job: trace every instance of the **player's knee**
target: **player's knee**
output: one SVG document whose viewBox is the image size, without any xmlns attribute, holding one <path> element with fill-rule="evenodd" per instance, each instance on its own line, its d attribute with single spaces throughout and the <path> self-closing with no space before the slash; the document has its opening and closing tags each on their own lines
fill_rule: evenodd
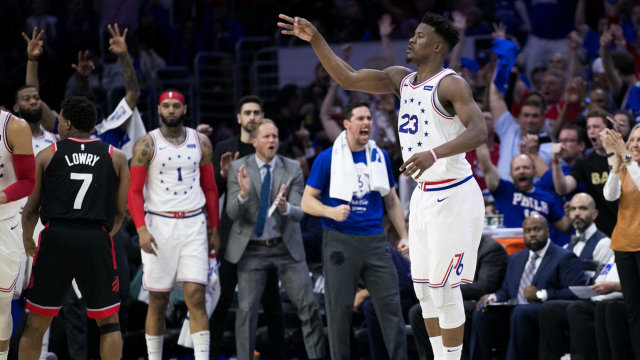
<svg viewBox="0 0 640 360">
<path fill-rule="evenodd" d="M 184 295 L 185 301 L 189 309 L 200 309 L 200 308 L 204 309 L 205 305 L 205 286 L 198 284 L 192 284 L 186 285 L 185 283 L 184 290 Z"/>
<path fill-rule="evenodd" d="M 414 289 L 417 297 L 419 301 L 422 312 L 422 318 L 434 318 L 438 316 L 436 307 L 431 296 L 431 290 L 427 284 L 423 283 L 414 283 Z"/>
<path fill-rule="evenodd" d="M 169 292 L 153 292 L 149 291 L 149 310 L 164 313 L 168 304 L 169 300 Z"/>
<path fill-rule="evenodd" d="M 446 329 L 456 328 L 465 323 L 465 313 L 462 295 L 459 287 L 453 288 L 444 287 L 437 289 L 441 292 L 438 297 L 438 301 L 436 303 L 440 327 Z"/>
</svg>

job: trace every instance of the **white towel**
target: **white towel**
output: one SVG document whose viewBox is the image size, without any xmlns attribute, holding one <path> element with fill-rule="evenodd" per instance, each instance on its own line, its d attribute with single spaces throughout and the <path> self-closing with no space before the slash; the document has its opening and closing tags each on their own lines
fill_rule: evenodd
<svg viewBox="0 0 640 360">
<path fill-rule="evenodd" d="M 330 197 L 339 199 L 350 202 L 357 189 L 357 185 L 358 181 L 352 153 L 346 138 L 346 131 L 343 131 L 334 142 L 332 152 L 330 186 Z M 390 189 L 385 160 L 381 150 L 373 140 L 369 140 L 366 146 L 366 157 L 369 174 L 370 191 L 378 191 L 382 196 L 386 196 Z"/>
<path fill-rule="evenodd" d="M 105 119 L 101 123 L 96 125 L 96 129 L 98 136 L 110 130 L 120 126 L 131 116 L 131 120 L 126 129 L 127 136 L 120 149 L 125 153 L 127 160 L 131 159 L 133 147 L 136 141 L 147 133 L 143 123 L 139 112 L 137 108 L 131 109 L 128 105 L 124 97 L 113 112 Z"/>
</svg>

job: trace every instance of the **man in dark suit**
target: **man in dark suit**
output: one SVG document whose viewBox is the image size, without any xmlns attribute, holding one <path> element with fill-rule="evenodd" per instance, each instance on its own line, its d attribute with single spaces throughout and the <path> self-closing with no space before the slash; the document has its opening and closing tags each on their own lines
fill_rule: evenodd
<svg viewBox="0 0 640 360">
<path fill-rule="evenodd" d="M 469 348 L 468 340 L 471 332 L 471 321 L 476 302 L 482 295 L 498 290 L 504 278 L 508 256 L 502 245 L 490 237 L 482 236 L 478 251 L 478 257 L 474 279 L 474 283 L 464 284 L 460 286 L 464 302 L 465 313 L 467 321 L 465 321 L 465 330 L 462 359 L 468 358 Z M 432 352 L 425 326 L 420 305 L 416 304 L 409 310 L 409 318 L 413 332 L 419 360 L 427 359 L 428 355 Z"/>
<path fill-rule="evenodd" d="M 251 133 L 264 115 L 262 98 L 252 95 L 247 95 L 240 99 L 237 106 L 237 121 L 240 126 L 240 135 L 232 137 L 218 143 L 215 148 L 213 155 L 214 174 L 220 197 L 227 192 L 227 176 L 229 172 L 231 161 L 256 152 L 251 142 Z M 220 264 L 218 268 L 221 288 L 221 294 L 216 307 L 210 319 L 211 339 L 211 359 L 218 359 L 221 353 L 222 339 L 228 312 L 233 300 L 237 283 L 237 265 L 227 261 L 224 257 L 228 242 L 232 221 L 224 210 L 220 222 L 220 247 L 218 257 Z M 261 300 L 265 321 L 268 327 L 268 347 L 265 355 L 271 359 L 283 359 L 284 330 L 277 272 L 276 268 L 271 268 L 268 272 L 263 295 Z"/>
<path fill-rule="evenodd" d="M 506 275 L 501 288 L 493 294 L 485 294 L 478 301 L 473 317 L 471 340 L 471 359 L 491 359 L 491 348 L 497 345 L 499 340 L 508 340 L 507 359 L 538 359 L 538 314 L 542 302 L 553 299 L 574 299 L 575 297 L 568 287 L 572 285 L 586 285 L 587 278 L 580 260 L 571 252 L 561 248 L 549 241 L 549 228 L 546 219 L 536 214 L 527 217 L 522 223 L 525 244 L 528 248 L 510 256 L 508 261 Z M 502 310 L 490 304 L 508 302 L 516 305 L 511 309 Z"/>
<path fill-rule="evenodd" d="M 258 313 L 258 302 L 264 288 L 268 269 L 275 266 L 283 286 L 296 308 L 302 324 L 302 331 L 307 354 L 311 358 L 322 358 L 325 354 L 325 342 L 319 308 L 315 302 L 305 256 L 299 222 L 304 216 L 300 206 L 304 184 L 303 176 L 298 162 L 278 155 L 278 129 L 272 120 L 260 120 L 251 134 L 251 141 L 256 150 L 255 155 L 248 155 L 233 162 L 228 176 L 226 213 L 233 222 L 224 259 L 238 266 L 238 309 L 236 315 L 236 347 L 238 360 L 249 360 L 253 354 Z"/>
</svg>

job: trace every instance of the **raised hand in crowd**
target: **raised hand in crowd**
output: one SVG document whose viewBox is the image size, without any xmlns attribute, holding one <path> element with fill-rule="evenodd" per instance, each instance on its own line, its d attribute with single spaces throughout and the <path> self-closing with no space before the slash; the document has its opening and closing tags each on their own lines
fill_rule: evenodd
<svg viewBox="0 0 640 360">
<path fill-rule="evenodd" d="M 27 43 L 27 54 L 28 60 L 33 61 L 37 61 L 40 56 L 42 55 L 43 51 L 43 40 L 44 30 L 37 31 L 38 27 L 34 27 L 31 38 L 22 31 L 22 36 Z"/>
<path fill-rule="evenodd" d="M 108 24 L 107 27 L 111 37 L 109 40 L 109 51 L 114 54 L 119 56 L 128 55 L 128 50 L 126 42 L 126 36 L 129 28 L 125 28 L 121 34 L 118 23 L 114 24 L 115 25 Z"/>
<path fill-rule="evenodd" d="M 78 57 L 77 64 L 72 64 L 71 67 L 76 70 L 76 75 L 83 77 L 89 77 L 91 73 L 95 68 L 95 66 L 91 58 L 89 50 L 85 50 L 84 52 L 78 50 Z"/>
<path fill-rule="evenodd" d="M 235 152 L 237 153 L 233 154 L 230 152 L 225 152 L 227 153 L 222 154 L 220 160 L 220 175 L 224 178 L 226 178 L 229 170 L 231 162 L 237 160 L 239 157 L 240 152 Z"/>
</svg>

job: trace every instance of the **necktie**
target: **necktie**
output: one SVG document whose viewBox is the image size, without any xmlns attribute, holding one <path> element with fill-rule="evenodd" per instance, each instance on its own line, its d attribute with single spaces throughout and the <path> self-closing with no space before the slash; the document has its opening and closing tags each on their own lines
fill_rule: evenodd
<svg viewBox="0 0 640 360">
<path fill-rule="evenodd" d="M 266 169 L 266 173 L 263 179 L 262 183 L 258 214 L 256 222 L 255 230 L 255 234 L 259 237 L 263 235 L 264 226 L 269 205 L 270 189 L 271 182 L 270 165 L 266 164 L 262 166 Z"/>
<path fill-rule="evenodd" d="M 584 232 L 579 235 L 572 235 L 571 238 L 571 245 L 574 246 L 580 241 L 585 242 L 586 240 Z"/>
<path fill-rule="evenodd" d="M 531 285 L 533 276 L 535 269 L 535 262 L 539 256 L 534 252 L 530 259 L 529 263 L 526 267 L 522 275 L 518 290 L 517 296 L 518 304 L 524 304 L 528 303 L 524 295 L 524 288 Z"/>
</svg>

